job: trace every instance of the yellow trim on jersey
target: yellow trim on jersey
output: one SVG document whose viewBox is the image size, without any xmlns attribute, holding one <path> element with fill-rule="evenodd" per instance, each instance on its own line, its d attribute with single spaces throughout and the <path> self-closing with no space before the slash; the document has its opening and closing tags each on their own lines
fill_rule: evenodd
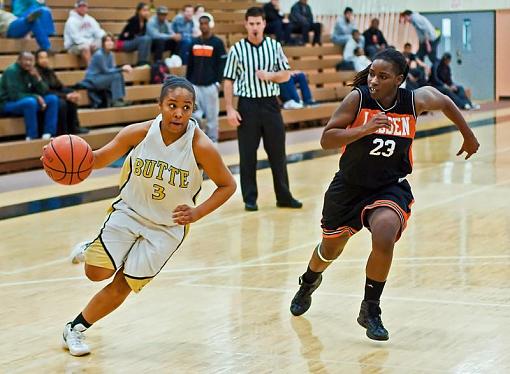
<svg viewBox="0 0 510 374">
<path fill-rule="evenodd" d="M 101 241 L 99 238 L 96 238 L 87 248 L 85 252 L 85 262 L 89 265 L 95 266 L 112 270 L 115 270 L 115 267 L 111 259 Z"/>
<path fill-rule="evenodd" d="M 132 171 L 131 158 L 129 155 L 125 160 L 122 166 L 120 174 L 119 187 L 121 189 L 123 188 L 128 181 L 131 173 Z"/>
</svg>

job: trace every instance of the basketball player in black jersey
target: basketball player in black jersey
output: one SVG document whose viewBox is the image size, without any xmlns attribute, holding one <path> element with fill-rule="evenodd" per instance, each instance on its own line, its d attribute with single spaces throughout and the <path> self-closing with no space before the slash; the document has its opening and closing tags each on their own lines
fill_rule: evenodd
<svg viewBox="0 0 510 374">
<path fill-rule="evenodd" d="M 298 316 L 306 312 L 311 304 L 311 295 L 322 281 L 322 273 L 341 253 L 349 238 L 365 226 L 371 231 L 372 248 L 366 267 L 365 292 L 357 322 L 366 330 L 367 337 L 376 340 L 389 340 L 389 335 L 381 320 L 380 298 L 391 266 L 394 245 L 405 228 L 413 200 L 411 189 L 405 178 L 412 170 L 412 144 L 415 133 L 416 119 L 419 114 L 428 111 L 440 110 L 455 124 L 463 137 L 463 144 L 457 154 L 467 153 L 466 160 L 479 149 L 479 143 L 453 101 L 432 87 L 424 87 L 411 91 L 399 87 L 407 76 L 408 69 L 405 57 L 395 49 L 387 49 L 377 54 L 370 66 L 355 77 L 354 88 L 342 102 L 324 129 L 320 145 L 325 149 L 344 149 L 340 162 L 340 167 L 324 197 L 322 224 L 323 236 L 322 242 L 315 248 L 306 272 L 299 278 L 300 287 L 292 301 L 290 309 L 293 315 Z"/>
</svg>

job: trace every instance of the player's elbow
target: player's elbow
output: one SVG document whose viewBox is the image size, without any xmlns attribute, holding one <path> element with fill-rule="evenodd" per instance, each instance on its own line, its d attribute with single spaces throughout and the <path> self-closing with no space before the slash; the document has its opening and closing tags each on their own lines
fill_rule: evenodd
<svg viewBox="0 0 510 374">
<path fill-rule="evenodd" d="M 328 150 L 334 148 L 329 136 L 328 135 L 325 131 L 322 136 L 320 140 L 320 144 L 322 149 L 324 150 Z"/>
<path fill-rule="evenodd" d="M 232 175 L 227 183 L 226 183 L 222 186 L 227 196 L 227 199 L 231 197 L 235 192 L 237 189 L 237 184 L 233 176 Z"/>
</svg>

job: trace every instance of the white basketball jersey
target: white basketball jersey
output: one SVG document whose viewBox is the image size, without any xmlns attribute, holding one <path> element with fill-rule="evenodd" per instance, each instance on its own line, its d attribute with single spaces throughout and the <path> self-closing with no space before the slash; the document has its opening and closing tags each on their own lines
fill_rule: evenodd
<svg viewBox="0 0 510 374">
<path fill-rule="evenodd" d="M 123 166 L 129 169 L 126 179 L 121 188 L 120 197 L 130 208 L 141 216 L 159 225 L 174 226 L 172 212 L 178 205 L 185 204 L 189 206 L 195 206 L 195 200 L 200 190 L 203 178 L 194 156 L 192 144 L 197 122 L 193 119 L 189 120 L 186 131 L 179 139 L 167 146 L 164 144 L 160 128 L 162 116 L 160 115 L 153 120 L 145 138 L 129 154 Z"/>
</svg>

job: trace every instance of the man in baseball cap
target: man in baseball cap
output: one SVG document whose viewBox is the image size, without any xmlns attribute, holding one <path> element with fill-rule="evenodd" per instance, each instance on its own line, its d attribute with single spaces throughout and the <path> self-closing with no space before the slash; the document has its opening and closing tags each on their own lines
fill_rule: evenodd
<svg viewBox="0 0 510 374">
<path fill-rule="evenodd" d="M 151 17 L 147 24 L 147 34 L 152 40 L 152 45 L 151 49 L 154 54 L 154 60 L 159 61 L 163 60 L 163 53 L 166 51 L 170 51 L 173 55 L 177 48 L 177 44 L 181 39 L 181 35 L 174 32 L 172 28 L 171 22 L 168 21 L 167 17 L 169 12 L 167 6 L 159 6 L 156 11 L 156 15 Z"/>
</svg>

